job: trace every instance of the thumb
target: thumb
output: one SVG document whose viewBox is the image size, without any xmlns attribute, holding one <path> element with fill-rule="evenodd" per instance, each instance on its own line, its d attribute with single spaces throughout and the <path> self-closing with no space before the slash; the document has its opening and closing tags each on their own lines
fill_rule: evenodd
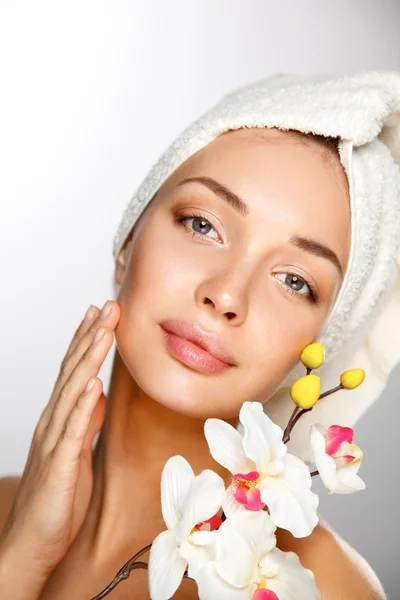
<svg viewBox="0 0 400 600">
<path fill-rule="evenodd" d="M 99 432 L 104 422 L 106 414 L 107 404 L 107 400 L 103 392 L 101 394 L 93 411 L 91 419 L 85 438 L 82 449 L 82 454 L 89 453 L 91 454 L 92 450 L 92 446 L 95 435 Z"/>
</svg>

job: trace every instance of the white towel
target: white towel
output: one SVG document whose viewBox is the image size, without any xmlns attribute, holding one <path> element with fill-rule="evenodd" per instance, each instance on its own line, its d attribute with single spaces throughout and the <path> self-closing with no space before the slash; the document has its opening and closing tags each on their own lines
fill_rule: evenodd
<svg viewBox="0 0 400 600">
<path fill-rule="evenodd" d="M 359 417 L 381 394 L 391 370 L 400 358 L 400 73 L 383 71 L 360 71 L 349 74 L 335 74 L 307 77 L 291 74 L 280 74 L 251 83 L 224 96 L 219 103 L 184 130 L 155 163 L 126 208 L 114 239 L 113 253 L 115 258 L 137 219 L 168 176 L 189 157 L 227 130 L 245 127 L 272 127 L 340 137 L 339 153 L 349 181 L 351 208 L 352 236 L 350 257 L 340 293 L 317 339 L 325 345 L 326 362 L 316 373 L 320 375 L 324 391 L 337 385 L 342 371 L 359 366 L 366 371 L 365 381 L 357 390 L 341 391 L 318 402 L 312 410 L 301 418 L 293 431 L 289 451 L 310 462 L 309 429 L 311 424 L 353 426 Z M 279 389 L 265 404 L 265 412 L 284 429 L 294 405 L 289 396 L 289 387 L 296 378 L 306 373 L 300 362 Z"/>
</svg>

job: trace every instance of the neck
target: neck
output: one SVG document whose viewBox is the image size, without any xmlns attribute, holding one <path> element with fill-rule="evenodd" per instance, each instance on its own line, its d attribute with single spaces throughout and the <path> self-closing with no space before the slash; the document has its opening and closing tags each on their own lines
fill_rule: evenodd
<svg viewBox="0 0 400 600">
<path fill-rule="evenodd" d="M 171 456 L 179 454 L 188 460 L 196 475 L 204 469 L 212 469 L 224 478 L 226 485 L 229 485 L 229 473 L 212 459 L 204 435 L 204 421 L 178 414 L 158 403 L 143 392 L 134 381 L 116 349 L 114 358 L 107 401 L 107 411 L 106 418 L 94 451 L 94 486 L 89 512 L 88 525 L 95 554 L 99 556 L 124 553 L 128 548 L 132 553 L 153 541 L 157 534 L 166 529 L 161 512 L 160 482 L 162 469 Z"/>
</svg>

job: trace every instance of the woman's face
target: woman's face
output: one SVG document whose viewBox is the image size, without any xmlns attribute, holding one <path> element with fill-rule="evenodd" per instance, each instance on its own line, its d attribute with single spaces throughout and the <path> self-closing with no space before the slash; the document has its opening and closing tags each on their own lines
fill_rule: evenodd
<svg viewBox="0 0 400 600">
<path fill-rule="evenodd" d="M 142 390 L 152 398 L 178 412 L 200 418 L 217 417 L 229 419 L 237 416 L 243 401 L 264 401 L 274 393 L 298 361 L 301 350 L 317 336 L 340 288 L 350 249 L 350 212 L 347 179 L 338 158 L 311 141 L 306 144 L 277 129 L 243 129 L 225 133 L 192 156 L 171 174 L 135 225 L 132 238 L 119 253 L 115 279 L 122 285 L 117 300 L 121 306 L 121 317 L 116 332 L 117 347 L 127 368 Z M 178 320 L 213 335 L 228 352 L 233 363 L 229 366 L 205 355 L 205 363 L 196 354 L 195 347 L 165 331 L 164 326 L 175 325 Z M 247 205 L 239 209 L 234 193 Z M 200 181 L 183 182 L 189 178 L 204 178 Z M 203 370 L 204 363 L 213 370 Z"/>
</svg>

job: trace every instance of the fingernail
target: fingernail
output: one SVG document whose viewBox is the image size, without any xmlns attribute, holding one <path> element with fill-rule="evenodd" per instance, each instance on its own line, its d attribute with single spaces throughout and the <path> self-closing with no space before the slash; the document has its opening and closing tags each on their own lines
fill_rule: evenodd
<svg viewBox="0 0 400 600">
<path fill-rule="evenodd" d="M 108 300 L 103 307 L 101 313 L 100 317 L 103 319 L 108 316 L 108 315 L 111 311 L 112 307 L 112 305 Z"/>
<path fill-rule="evenodd" d="M 92 305 L 90 305 L 85 315 L 84 320 L 85 323 L 88 323 L 93 319 L 95 311 L 95 307 Z"/>
<path fill-rule="evenodd" d="M 93 387 L 95 383 L 95 379 L 92 377 L 90 377 L 90 379 L 88 381 L 84 391 L 87 392 L 89 392 Z"/>
<path fill-rule="evenodd" d="M 97 331 L 93 340 L 93 344 L 95 344 L 99 341 L 101 340 L 104 335 L 105 331 L 105 328 L 101 327 L 97 330 Z"/>
</svg>

